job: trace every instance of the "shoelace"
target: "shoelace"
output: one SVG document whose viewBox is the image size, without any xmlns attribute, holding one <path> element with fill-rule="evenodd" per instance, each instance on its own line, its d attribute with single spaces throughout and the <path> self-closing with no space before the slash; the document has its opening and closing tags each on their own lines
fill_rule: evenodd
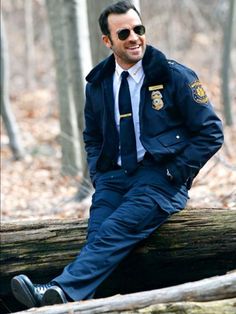
<svg viewBox="0 0 236 314">
<path fill-rule="evenodd" d="M 53 282 L 48 282 L 50 283 L 42 284 L 34 284 L 34 286 L 36 290 L 39 294 L 44 294 L 46 290 L 55 285 Z"/>
</svg>

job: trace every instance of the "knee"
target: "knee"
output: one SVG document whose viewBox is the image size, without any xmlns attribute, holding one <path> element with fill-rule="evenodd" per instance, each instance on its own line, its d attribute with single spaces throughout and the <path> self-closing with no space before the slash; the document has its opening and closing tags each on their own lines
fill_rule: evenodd
<svg viewBox="0 0 236 314">
<path fill-rule="evenodd" d="M 116 241 L 118 241 L 121 239 L 122 239 L 127 236 L 127 234 L 133 233 L 129 225 L 126 224 L 121 221 L 114 219 L 107 218 L 103 223 L 97 234 L 97 236 L 105 241 L 112 239 Z"/>
<path fill-rule="evenodd" d="M 99 232 L 100 234 L 109 236 L 109 235 L 113 234 L 116 230 L 117 228 L 117 224 L 114 220 L 107 218 L 102 224 L 100 229 Z"/>
</svg>

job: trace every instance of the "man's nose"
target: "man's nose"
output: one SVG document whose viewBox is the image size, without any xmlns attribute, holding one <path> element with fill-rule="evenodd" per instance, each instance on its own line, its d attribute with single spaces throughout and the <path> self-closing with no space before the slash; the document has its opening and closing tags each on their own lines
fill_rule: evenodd
<svg viewBox="0 0 236 314">
<path fill-rule="evenodd" d="M 132 30 L 130 32 L 129 38 L 127 39 L 132 40 L 136 40 L 140 37 L 134 32 L 136 31 Z"/>
</svg>

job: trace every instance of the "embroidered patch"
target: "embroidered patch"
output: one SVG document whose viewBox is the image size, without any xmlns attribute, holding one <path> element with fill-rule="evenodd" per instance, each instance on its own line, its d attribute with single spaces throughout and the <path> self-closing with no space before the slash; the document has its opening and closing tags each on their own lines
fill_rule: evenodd
<svg viewBox="0 0 236 314">
<path fill-rule="evenodd" d="M 203 87 L 202 86 L 201 82 L 198 80 L 195 81 L 189 84 L 190 87 L 192 91 L 193 99 L 198 103 L 204 104 L 208 102 L 208 96 L 207 96 L 205 91 Z"/>
</svg>

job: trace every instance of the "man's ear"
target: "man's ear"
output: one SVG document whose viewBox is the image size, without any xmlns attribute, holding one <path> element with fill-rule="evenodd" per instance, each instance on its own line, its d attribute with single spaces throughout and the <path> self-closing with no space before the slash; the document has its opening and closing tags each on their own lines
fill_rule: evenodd
<svg viewBox="0 0 236 314">
<path fill-rule="evenodd" d="M 112 45 L 111 41 L 108 35 L 102 35 L 102 39 L 104 44 L 107 48 L 111 49 Z"/>
</svg>

